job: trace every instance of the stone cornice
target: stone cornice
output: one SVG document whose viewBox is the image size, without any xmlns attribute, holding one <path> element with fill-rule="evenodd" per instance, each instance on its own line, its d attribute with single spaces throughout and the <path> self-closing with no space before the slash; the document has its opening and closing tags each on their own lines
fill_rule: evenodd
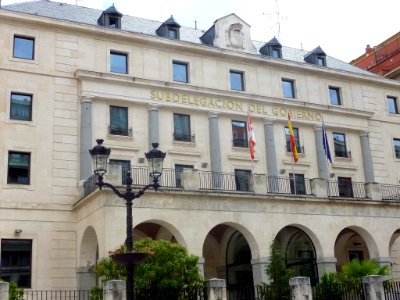
<svg viewBox="0 0 400 300">
<path fill-rule="evenodd" d="M 83 81 L 86 80 L 98 82 L 103 84 L 108 82 L 113 85 L 117 83 L 124 84 L 133 85 L 144 88 L 156 88 L 165 91 L 185 93 L 200 94 L 210 97 L 219 97 L 232 98 L 246 102 L 257 102 L 260 104 L 270 104 L 297 109 L 311 109 L 323 113 L 338 113 L 366 119 L 370 118 L 375 114 L 371 112 L 338 106 L 326 105 L 295 100 L 289 100 L 281 98 L 262 96 L 243 92 L 241 93 L 216 89 L 199 87 L 188 84 L 184 84 L 147 79 L 125 75 L 106 73 L 84 70 L 77 70 L 75 73 L 75 77 L 79 80 Z M 105 96 L 98 94 L 95 96 L 100 99 L 109 99 L 109 95 Z M 164 105 L 170 105 L 169 103 L 163 102 Z"/>
</svg>

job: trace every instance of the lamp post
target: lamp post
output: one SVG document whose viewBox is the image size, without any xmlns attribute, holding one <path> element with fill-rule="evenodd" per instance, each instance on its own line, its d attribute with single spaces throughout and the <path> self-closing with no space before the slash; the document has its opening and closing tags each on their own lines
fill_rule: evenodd
<svg viewBox="0 0 400 300">
<path fill-rule="evenodd" d="M 145 156 L 148 162 L 149 170 L 149 174 L 152 179 L 152 183 L 145 186 L 136 192 L 133 191 L 132 186 L 133 180 L 132 182 L 131 172 L 127 172 L 126 185 L 125 192 L 120 192 L 116 187 L 109 183 L 103 181 L 103 177 L 107 170 L 108 159 L 111 152 L 111 149 L 102 145 L 103 141 L 102 139 L 96 139 L 97 145 L 95 146 L 89 151 L 92 158 L 94 173 L 97 177 L 98 181 L 97 184 L 99 188 L 108 187 L 119 197 L 125 200 L 126 204 L 126 237 L 125 244 L 128 250 L 128 251 L 118 263 L 126 266 L 127 272 L 126 290 L 127 296 L 127 300 L 135 300 L 134 289 L 134 266 L 146 257 L 146 255 L 142 253 L 133 253 L 133 231 L 132 206 L 133 200 L 142 196 L 147 189 L 152 188 L 157 191 L 160 186 L 158 180 L 162 173 L 163 163 L 166 153 L 163 152 L 157 149 L 159 143 L 152 143 L 153 149 L 146 153 Z"/>
</svg>

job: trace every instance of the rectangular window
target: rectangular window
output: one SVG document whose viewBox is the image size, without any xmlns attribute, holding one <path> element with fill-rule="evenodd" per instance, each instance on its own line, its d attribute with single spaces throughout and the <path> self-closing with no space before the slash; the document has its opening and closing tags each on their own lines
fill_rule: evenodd
<svg viewBox="0 0 400 300">
<path fill-rule="evenodd" d="M 293 173 L 290 173 L 289 176 L 290 184 L 290 188 L 291 194 L 305 195 L 306 194 L 306 190 L 304 174 L 300 174 L 294 173 L 294 179 L 293 177 Z M 294 186 L 294 182 L 295 180 L 295 184 Z M 296 191 L 295 189 L 296 187 Z"/>
<path fill-rule="evenodd" d="M 353 196 L 353 192 L 352 181 L 350 177 L 338 177 L 338 183 L 339 197 L 347 197 L 352 198 Z"/>
<path fill-rule="evenodd" d="M 350 155 L 347 150 L 345 134 L 339 133 L 335 133 L 334 131 L 333 136 L 334 142 L 335 156 L 338 157 L 350 157 Z"/>
<path fill-rule="evenodd" d="M 19 120 L 31 121 L 32 119 L 32 95 L 16 93 L 11 93 L 10 108 L 10 119 Z"/>
<path fill-rule="evenodd" d="M 301 147 L 300 142 L 299 136 L 299 132 L 298 128 L 294 127 L 293 126 L 293 130 L 297 152 L 299 153 L 303 153 L 304 151 L 303 147 Z M 290 138 L 289 128 L 285 126 L 286 149 L 287 152 L 292 152 Z"/>
<path fill-rule="evenodd" d="M 399 112 L 398 108 L 397 99 L 396 97 L 388 96 L 387 97 L 387 106 L 388 112 L 394 114 L 398 114 Z"/>
<path fill-rule="evenodd" d="M 8 282 L 17 282 L 18 287 L 27 288 L 31 288 L 32 258 L 32 240 L 12 239 L 1 239 L 1 265 L 0 269 L 1 279 Z"/>
<path fill-rule="evenodd" d="M 187 115 L 174 113 L 174 139 L 175 141 L 194 142 L 194 138 L 191 133 L 190 120 L 190 115 Z"/>
<path fill-rule="evenodd" d="M 400 139 L 394 138 L 393 141 L 394 146 L 395 156 L 397 159 L 400 159 Z"/>
<path fill-rule="evenodd" d="M 174 139 L 175 141 L 188 142 L 194 142 L 194 136 L 192 136 L 190 128 L 190 116 L 188 115 L 178 114 L 174 114 Z"/>
<path fill-rule="evenodd" d="M 112 51 L 110 53 L 110 72 L 124 74 L 128 74 L 128 54 Z"/>
<path fill-rule="evenodd" d="M 173 81 L 188 83 L 188 64 L 186 63 L 173 61 Z"/>
<path fill-rule="evenodd" d="M 114 164 L 121 165 L 122 173 L 121 172 L 122 180 L 122 184 L 126 184 L 127 172 L 131 171 L 131 161 L 129 160 L 120 160 L 110 159 L 109 162 L 110 164 Z"/>
<path fill-rule="evenodd" d="M 167 31 L 168 37 L 172 39 L 178 39 L 178 30 L 174 28 L 168 28 Z"/>
<path fill-rule="evenodd" d="M 14 36 L 13 55 L 13 57 L 18 58 L 32 60 L 34 59 L 34 45 L 35 39 L 30 37 Z"/>
<path fill-rule="evenodd" d="M 277 58 L 281 58 L 281 49 L 279 48 L 272 48 L 272 55 L 270 56 Z"/>
<path fill-rule="evenodd" d="M 110 119 L 109 134 L 115 135 L 130 136 L 131 136 L 131 131 L 128 127 L 128 107 L 110 106 Z"/>
<path fill-rule="evenodd" d="M 242 72 L 236 71 L 232 71 L 231 69 L 230 74 L 230 86 L 231 90 L 242 91 L 244 91 L 244 73 Z"/>
<path fill-rule="evenodd" d="M 341 105 L 341 101 L 340 88 L 334 87 L 329 87 L 329 90 L 330 104 L 335 105 Z"/>
<path fill-rule="evenodd" d="M 233 147 L 242 147 L 247 148 L 248 146 L 247 127 L 247 123 L 243 121 L 232 121 L 233 142 Z"/>
<path fill-rule="evenodd" d="M 7 184 L 17 184 L 30 185 L 30 153 L 18 152 L 10 151 L 8 157 L 8 171 Z"/>
<path fill-rule="evenodd" d="M 195 167 L 192 165 L 188 165 L 176 164 L 175 167 L 175 171 L 176 187 L 182 187 L 181 176 L 184 168 L 185 169 L 192 169 Z"/>
<path fill-rule="evenodd" d="M 317 65 L 322 66 L 326 66 L 326 61 L 325 57 L 321 56 L 317 56 Z"/>
<path fill-rule="evenodd" d="M 294 81 L 292 80 L 286 79 L 282 79 L 282 93 L 284 98 L 295 98 L 295 92 Z"/>
<path fill-rule="evenodd" d="M 236 190 L 241 191 L 250 191 L 251 185 L 251 171 L 249 170 L 245 170 L 235 169 L 235 178 Z"/>
</svg>

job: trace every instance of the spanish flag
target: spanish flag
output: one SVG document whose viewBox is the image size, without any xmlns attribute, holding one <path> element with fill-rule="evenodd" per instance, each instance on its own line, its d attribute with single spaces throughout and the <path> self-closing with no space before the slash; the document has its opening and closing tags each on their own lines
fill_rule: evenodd
<svg viewBox="0 0 400 300">
<path fill-rule="evenodd" d="M 296 164 L 298 161 L 298 154 L 295 139 L 292 124 L 290 113 L 288 113 L 288 123 L 290 138 L 291 147 L 293 159 Z"/>
</svg>

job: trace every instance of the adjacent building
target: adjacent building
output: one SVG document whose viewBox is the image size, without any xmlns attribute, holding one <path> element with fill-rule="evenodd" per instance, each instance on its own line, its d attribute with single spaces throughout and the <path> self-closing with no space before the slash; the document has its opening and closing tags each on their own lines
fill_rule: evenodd
<svg viewBox="0 0 400 300">
<path fill-rule="evenodd" d="M 366 48 L 366 53 L 355 59 L 350 62 L 353 65 L 358 67 L 391 79 L 400 80 L 400 31 L 378 45 L 372 48 L 368 44 Z"/>
<path fill-rule="evenodd" d="M 110 165 L 106 180 L 122 187 L 127 170 L 131 170 L 135 186 L 141 186 L 149 182 L 144 154 L 153 142 L 160 142 L 159 148 L 167 153 L 159 192 L 149 191 L 134 203 L 134 237 L 138 239 L 146 236 L 178 242 L 199 257 L 199 269 L 206 279 L 216 277 L 226 279 L 228 290 L 269 281 L 264 271 L 269 261 L 269 246 L 274 239 L 282 245 L 287 265 L 293 267 L 296 275 L 310 276 L 314 284 L 324 272 L 335 271 L 353 258 L 374 259 L 381 264 L 391 264 L 393 278 L 400 278 L 400 172 L 400 116 L 399 111 L 400 83 L 363 70 L 329 56 L 320 47 L 307 51 L 285 47 L 274 37 L 261 42 L 251 40 L 250 25 L 235 13 L 222 17 L 204 31 L 182 26 L 172 17 L 160 22 L 124 15 L 113 6 L 104 11 L 44 0 L 4 6 L 0 11 L 0 199 L 1 277 L 32 289 L 87 289 L 95 284 L 96 277 L 92 267 L 98 259 L 125 241 L 125 204 L 110 191 L 95 189 L 89 150 L 100 137 L 111 150 Z M 290 112 L 300 161 L 293 165 L 289 139 L 288 118 Z M 248 112 L 252 118 L 256 140 L 255 159 L 250 159 L 248 139 Z M 324 127 L 333 163 L 327 161 L 323 141 Z"/>
</svg>

